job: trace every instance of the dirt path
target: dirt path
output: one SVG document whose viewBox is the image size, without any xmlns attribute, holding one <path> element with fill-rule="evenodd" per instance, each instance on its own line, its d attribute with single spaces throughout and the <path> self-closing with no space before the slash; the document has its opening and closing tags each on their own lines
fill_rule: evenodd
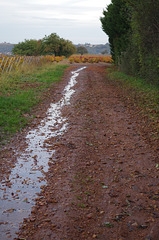
<svg viewBox="0 0 159 240">
<path fill-rule="evenodd" d="M 63 111 L 63 116 L 68 118 L 69 124 L 67 131 L 64 135 L 54 138 L 47 139 L 49 143 L 56 151 L 54 158 L 49 163 L 49 170 L 46 175 L 47 185 L 42 188 L 42 191 L 37 199 L 30 218 L 25 219 L 19 234 L 19 239 L 37 240 L 47 240 L 51 239 L 62 240 L 98 239 L 105 240 L 133 240 L 150 239 L 155 240 L 159 239 L 159 171 L 155 164 L 158 163 L 158 151 L 143 138 L 137 121 L 131 114 L 127 107 L 122 101 L 121 91 L 116 87 L 106 78 L 105 65 L 95 64 L 97 65 L 88 65 L 86 69 L 80 72 L 77 83 L 75 87 L 76 92 L 71 100 L 71 105 L 68 105 Z M 65 79 L 70 78 L 70 71 L 66 71 Z M 71 69 L 78 69 L 80 65 L 71 67 Z"/>
</svg>

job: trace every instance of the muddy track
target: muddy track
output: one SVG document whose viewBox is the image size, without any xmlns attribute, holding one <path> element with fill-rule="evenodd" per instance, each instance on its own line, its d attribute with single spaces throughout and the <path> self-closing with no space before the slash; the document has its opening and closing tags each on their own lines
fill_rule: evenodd
<svg viewBox="0 0 159 240">
<path fill-rule="evenodd" d="M 49 169 L 45 176 L 47 181 L 47 185 L 42 187 L 31 214 L 29 218 L 25 219 L 19 232 L 19 239 L 37 240 L 47 240 L 51 239 L 62 240 L 98 239 L 105 240 L 133 240 L 150 239 L 155 240 L 159 239 L 159 189 L 158 168 L 155 167 L 158 160 L 158 152 L 154 146 L 144 139 L 137 120 L 126 105 L 121 100 L 122 97 L 120 89 L 110 82 L 106 75 L 106 65 L 100 64 L 88 65 L 86 69 L 81 71 L 77 79 L 77 83 L 74 88 L 76 92 L 71 99 L 71 104 L 64 107 L 62 113 L 64 118 L 68 118 L 68 124 L 67 131 L 62 135 L 55 138 L 51 137 L 46 140 L 55 152 L 52 158 L 49 162 Z M 67 69 L 64 82 L 70 78 L 70 72 Z M 78 69 L 80 65 L 71 67 L 71 69 Z"/>
</svg>

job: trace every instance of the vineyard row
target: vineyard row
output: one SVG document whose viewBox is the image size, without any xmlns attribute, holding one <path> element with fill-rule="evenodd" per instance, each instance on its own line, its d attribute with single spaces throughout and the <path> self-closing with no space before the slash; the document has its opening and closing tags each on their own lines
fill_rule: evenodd
<svg viewBox="0 0 159 240">
<path fill-rule="evenodd" d="M 4 73 L 5 72 L 9 72 L 12 70 L 18 70 L 19 66 L 21 66 L 27 64 L 40 64 L 48 62 L 59 62 L 63 60 L 64 58 L 64 56 L 58 57 L 60 56 L 53 56 L 49 55 L 45 56 L 10 56 L 0 55 L 0 74 Z M 84 56 L 78 55 L 73 55 L 69 57 L 69 62 L 72 63 L 97 63 L 99 62 L 112 63 L 112 59 L 110 55 L 99 55 L 101 56 L 95 55 L 82 55 Z"/>
<path fill-rule="evenodd" d="M 38 57 L 32 56 L 15 56 L 11 57 L 9 56 L 1 55 L 0 58 L 0 74 L 4 73 L 5 72 L 10 72 L 12 70 L 17 70 L 19 67 L 20 66 L 27 64 L 38 64 L 48 62 L 58 62 L 62 61 L 64 57 L 45 56 L 36 56 Z"/>
</svg>

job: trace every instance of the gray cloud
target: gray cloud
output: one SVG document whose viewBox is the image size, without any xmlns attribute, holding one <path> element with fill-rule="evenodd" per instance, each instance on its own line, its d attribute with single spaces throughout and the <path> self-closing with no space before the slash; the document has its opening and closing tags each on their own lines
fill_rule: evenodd
<svg viewBox="0 0 159 240">
<path fill-rule="evenodd" d="M 0 3 L 1 12 L 0 19 L 0 25 L 1 29 L 0 42 L 17 42 L 22 41 L 25 39 L 39 39 L 54 32 L 55 32 L 61 37 L 66 38 L 76 43 L 82 43 L 86 42 L 95 43 L 103 43 L 107 42 L 107 37 L 105 33 L 101 30 L 101 24 L 99 20 L 103 10 L 112 0 L 100 0 L 100 2 L 89 0 L 59 0 L 55 2 L 52 0 L 6 0 Z"/>
</svg>

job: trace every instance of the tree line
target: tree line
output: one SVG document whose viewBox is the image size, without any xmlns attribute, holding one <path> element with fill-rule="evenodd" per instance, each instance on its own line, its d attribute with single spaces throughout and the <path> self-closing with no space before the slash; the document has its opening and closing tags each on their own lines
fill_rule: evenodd
<svg viewBox="0 0 159 240">
<path fill-rule="evenodd" d="M 71 41 L 61 38 L 55 33 L 53 33 L 48 36 L 45 36 L 43 39 L 37 40 L 30 39 L 32 40 L 26 40 L 15 45 L 12 51 L 13 54 L 17 55 L 34 56 L 47 55 L 64 56 L 68 57 L 74 53 L 76 52 L 76 48 Z"/>
<path fill-rule="evenodd" d="M 112 0 L 111 2 L 103 12 L 103 16 L 100 18 L 102 26 L 103 31 L 109 36 L 109 40 L 111 49 L 112 56 L 115 63 L 125 72 L 134 75 L 142 76 L 150 82 L 159 84 L 159 0 Z"/>
</svg>

